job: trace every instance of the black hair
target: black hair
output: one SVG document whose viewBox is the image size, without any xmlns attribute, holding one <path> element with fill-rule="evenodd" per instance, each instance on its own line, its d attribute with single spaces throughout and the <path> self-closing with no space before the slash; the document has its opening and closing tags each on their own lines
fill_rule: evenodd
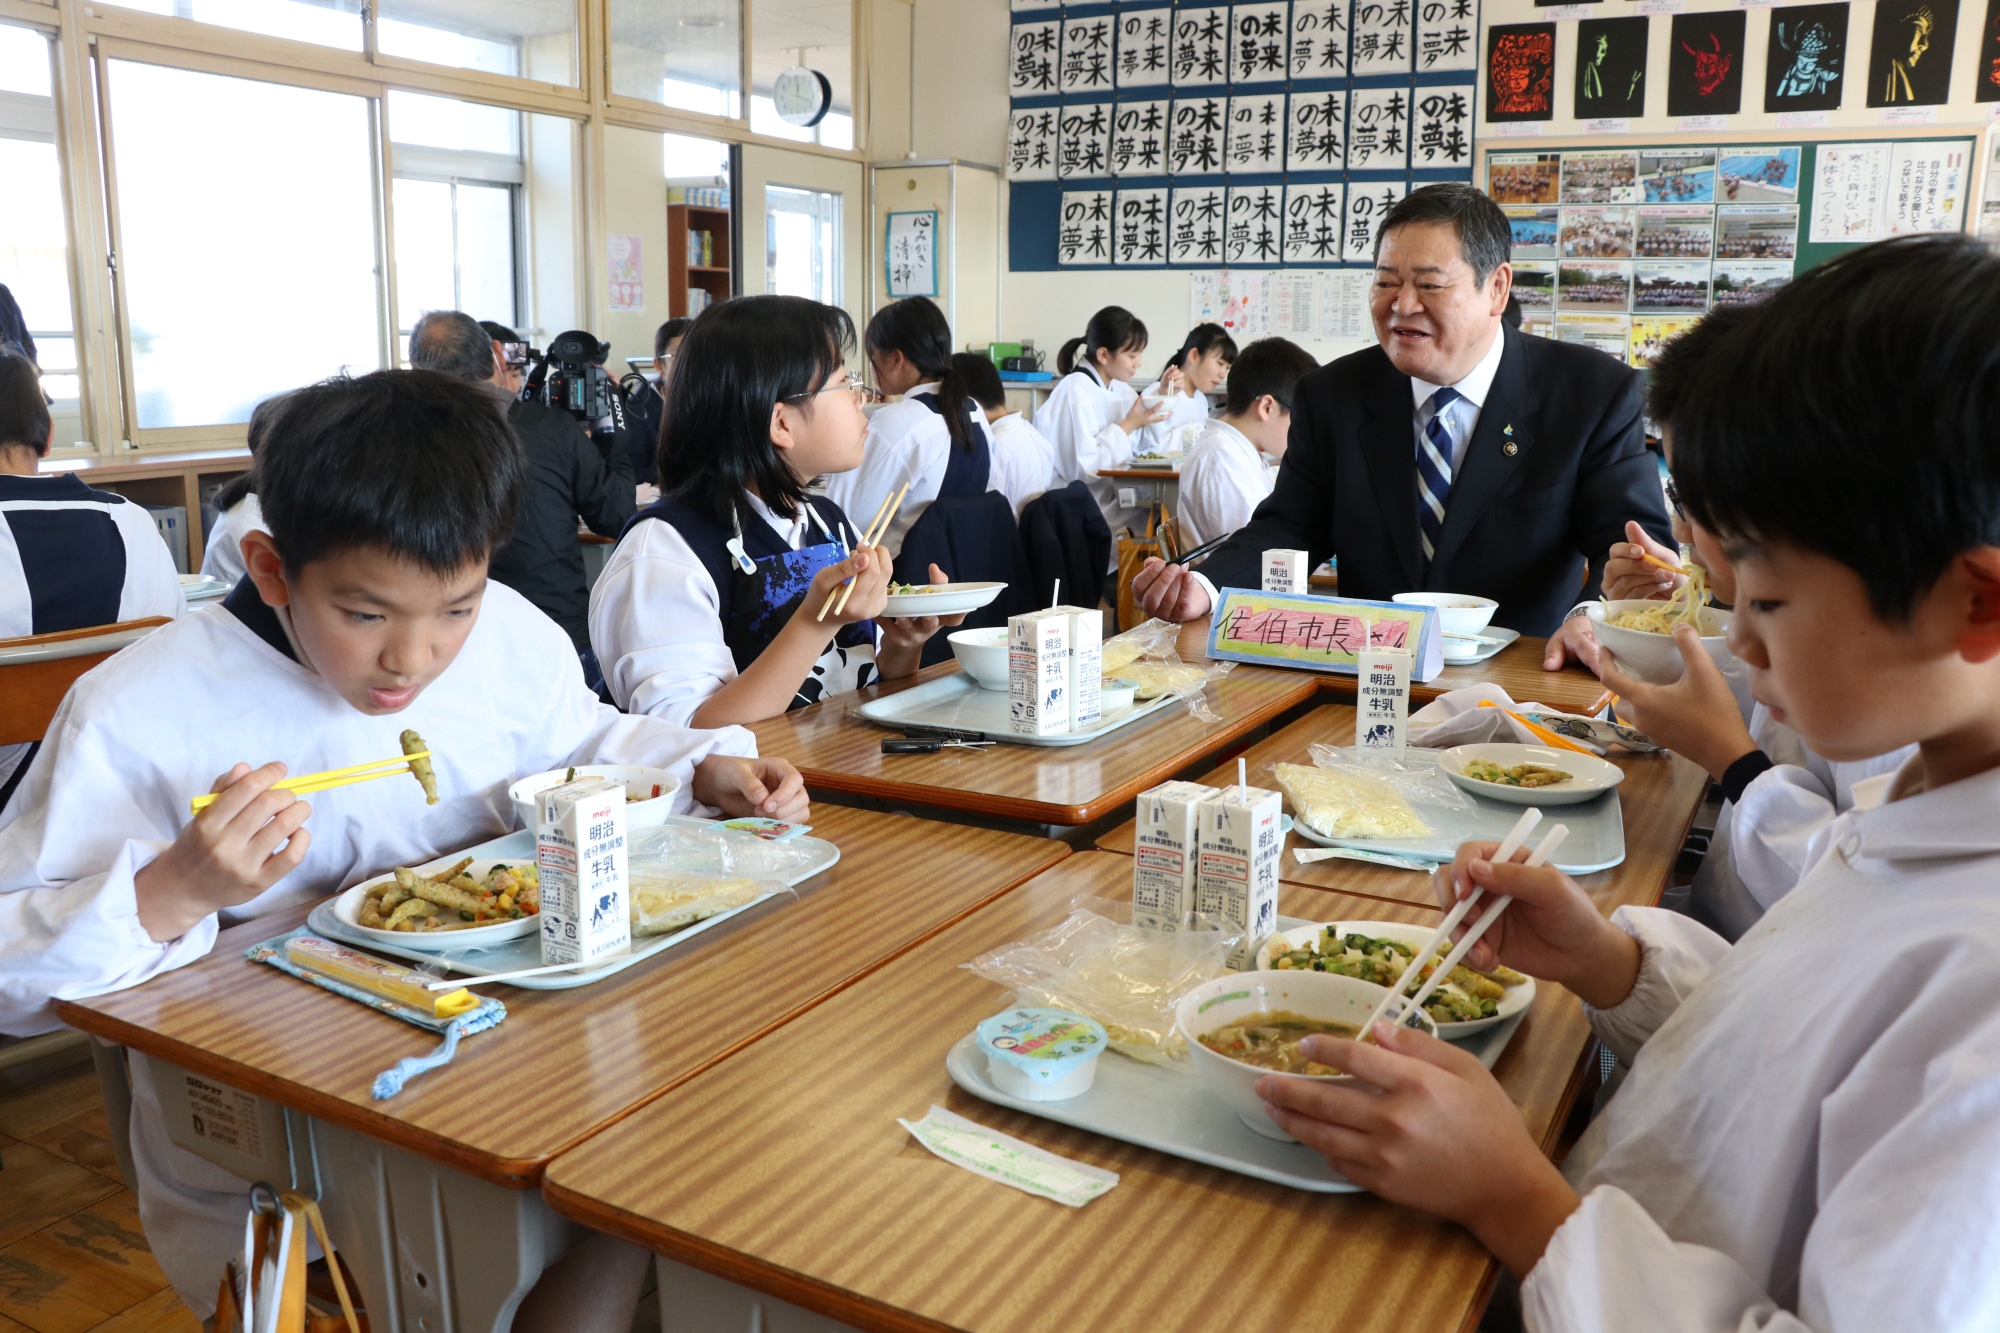
<svg viewBox="0 0 2000 1333">
<path fill-rule="evenodd" d="M 1057 366 L 1059 374 L 1066 375 L 1088 367 L 1095 370 L 1097 351 L 1106 350 L 1116 353 L 1131 350 L 1144 350 L 1149 339 L 1145 324 L 1125 308 L 1108 305 L 1095 313 L 1088 323 L 1085 335 L 1065 342 L 1058 353 Z M 1080 347 L 1085 354 L 1081 362 L 1076 354 Z"/>
<path fill-rule="evenodd" d="M 255 460 L 260 453 L 271 426 L 281 411 L 287 395 L 279 394 L 260 401 L 252 411 L 248 424 L 246 444 L 252 456 L 252 466 L 226 483 L 215 495 L 214 504 L 219 513 L 233 508 L 256 489 Z"/>
<path fill-rule="evenodd" d="M 660 489 L 719 521 L 730 519 L 743 493 L 752 486 L 772 512 L 794 518 L 804 501 L 809 478 L 798 477 L 769 436 L 774 405 L 790 400 L 809 416 L 817 407 L 815 393 L 840 371 L 856 343 L 853 322 L 843 309 L 796 296 L 750 295 L 715 304 L 694 321 L 685 334 L 663 412 L 659 461 Z"/>
<path fill-rule="evenodd" d="M 919 296 L 900 299 L 877 310 L 867 325 L 862 341 L 868 353 L 900 352 L 926 380 L 937 379 L 943 415 L 953 447 L 969 453 L 973 449 L 972 428 L 967 418 L 968 390 L 964 380 L 953 370 L 951 333 L 946 318 L 932 300 Z"/>
<path fill-rule="evenodd" d="M 491 380 L 494 373 L 494 351 L 491 338 L 481 325 L 460 311 L 430 311 L 420 316 L 412 328 L 409 345 L 409 362 L 413 368 L 432 370 L 473 382 Z"/>
<path fill-rule="evenodd" d="M 263 517 L 287 572 L 353 547 L 374 547 L 442 577 L 484 560 L 509 538 L 527 480 L 527 461 L 522 446 L 487 392 L 465 380 L 428 369 L 378 371 L 355 378 L 334 378 L 288 393 L 262 444 L 254 470 Z"/>
<path fill-rule="evenodd" d="M 491 320 L 482 320 L 477 322 L 492 341 L 504 343 L 514 343 L 524 341 L 515 330 Z"/>
<path fill-rule="evenodd" d="M 1412 223 L 1441 223 L 1450 225 L 1459 239 L 1462 256 L 1474 272 L 1477 284 L 1483 285 L 1498 266 L 1509 261 L 1511 254 L 1511 224 L 1499 205 L 1479 189 L 1465 182 L 1438 182 L 1415 189 L 1391 207 L 1377 228 L 1375 246 L 1378 258 L 1383 239 L 1394 229 Z"/>
<path fill-rule="evenodd" d="M 1969 235 L 1934 234 L 1903 237 L 1853 250 L 1797 276 L 1754 311 L 1728 339 L 1724 354 L 1702 358 L 1674 410 L 1674 475 L 1679 492 L 1694 521 L 1728 538 L 1795 547 L 1839 561 L 1860 575 L 1878 619 L 1902 622 L 1958 555 L 1976 547 L 2000 545 L 2000 452 L 1993 433 L 2000 418 L 2000 256 Z"/>
<path fill-rule="evenodd" d="M 17 445 L 32 448 L 38 457 L 45 455 L 49 446 L 52 419 L 41 387 L 39 371 L 35 363 L 23 355 L 0 350 L 0 446 Z"/>
<path fill-rule="evenodd" d="M 1225 363 L 1233 364 L 1238 354 L 1238 346 L 1231 336 L 1220 324 L 1205 322 L 1192 328 L 1181 346 L 1167 362 L 1167 367 L 1182 368 L 1191 352 L 1206 356 L 1220 350 Z"/>
<path fill-rule="evenodd" d="M 1517 295 L 1510 291 L 1508 299 L 1502 315 L 1502 321 L 1505 327 L 1519 331 L 1523 323 L 1523 309 Z"/>
<path fill-rule="evenodd" d="M 1756 308 L 1751 305 L 1717 306 L 1692 326 L 1666 341 L 1647 365 L 1647 415 L 1658 425 L 1671 424 L 1687 386 L 1698 366 L 1722 346 L 1725 338 L 1746 324 Z"/>
<path fill-rule="evenodd" d="M 1302 376 L 1317 369 L 1319 364 L 1301 347 L 1287 339 L 1272 337 L 1251 342 L 1238 356 L 1232 366 L 1226 389 L 1226 411 L 1233 416 L 1250 412 L 1263 396 L 1270 395 L 1288 412 L 1292 407 L 1297 383 Z"/>
<path fill-rule="evenodd" d="M 1004 387 L 997 368 L 990 357 L 979 353 L 961 352 L 953 355 L 951 359 L 952 369 L 964 384 L 969 397 L 985 409 L 1002 408 L 1005 404 Z"/>
<path fill-rule="evenodd" d="M 663 322 L 656 331 L 654 341 L 654 355 L 656 359 L 664 357 L 672 340 L 677 337 L 683 337 L 694 320 L 689 317 L 674 317 Z"/>
</svg>

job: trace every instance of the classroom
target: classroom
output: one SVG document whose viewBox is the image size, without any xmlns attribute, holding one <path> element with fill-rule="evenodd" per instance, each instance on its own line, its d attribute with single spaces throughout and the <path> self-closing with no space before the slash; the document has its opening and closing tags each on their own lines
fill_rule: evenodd
<svg viewBox="0 0 2000 1333">
<path fill-rule="evenodd" d="M 0 1333 L 1208 1333 L 1704 1333 L 1992 1329 L 2000 1312 L 2000 429 L 2000 0 L 0 0 Z"/>
</svg>

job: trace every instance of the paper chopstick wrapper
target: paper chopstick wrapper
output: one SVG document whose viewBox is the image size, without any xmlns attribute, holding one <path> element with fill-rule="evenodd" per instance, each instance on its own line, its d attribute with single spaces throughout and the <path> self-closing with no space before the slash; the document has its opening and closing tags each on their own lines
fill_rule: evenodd
<svg viewBox="0 0 2000 1333">
<path fill-rule="evenodd" d="M 919 1121 L 898 1120 L 926 1149 L 954 1165 L 1011 1187 L 1073 1207 L 1080 1207 L 1119 1184 L 1118 1174 L 1061 1157 L 957 1115 L 934 1104 Z"/>
</svg>

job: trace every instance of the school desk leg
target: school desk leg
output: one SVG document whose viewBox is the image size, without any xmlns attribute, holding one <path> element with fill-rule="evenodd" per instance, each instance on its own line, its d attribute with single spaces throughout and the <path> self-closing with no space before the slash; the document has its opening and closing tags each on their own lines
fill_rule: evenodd
<svg viewBox="0 0 2000 1333">
<path fill-rule="evenodd" d="M 853 1327 L 662 1256 L 656 1256 L 662 1333 L 856 1333 Z"/>
</svg>

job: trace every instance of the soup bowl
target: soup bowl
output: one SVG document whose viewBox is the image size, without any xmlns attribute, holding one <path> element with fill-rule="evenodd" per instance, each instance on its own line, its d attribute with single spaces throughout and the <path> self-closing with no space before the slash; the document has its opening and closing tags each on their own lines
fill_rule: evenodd
<svg viewBox="0 0 2000 1333">
<path fill-rule="evenodd" d="M 1597 642 L 1615 657 L 1619 668 L 1639 679 L 1654 684 L 1673 684 L 1684 674 L 1685 665 L 1673 636 L 1610 625 L 1609 618 L 1630 611 L 1662 608 L 1663 602 L 1632 599 L 1585 603 L 1584 611 Z M 1714 607 L 1702 607 L 1697 621 L 1703 648 L 1719 667 L 1726 666 L 1730 658 L 1726 636 L 1732 617 L 1731 612 Z"/>
<path fill-rule="evenodd" d="M 1346 1024 L 1358 1029 L 1386 993 L 1385 987 L 1343 975 L 1304 970 L 1233 973 L 1200 984 L 1183 997 L 1176 1010 L 1176 1029 L 1186 1043 L 1197 1075 L 1205 1089 L 1257 1134 L 1278 1141 L 1297 1142 L 1269 1118 L 1254 1088 L 1259 1079 L 1275 1072 L 1225 1056 L 1202 1044 L 1199 1037 L 1260 1013 L 1284 1011 L 1314 1020 Z M 1347 1081 L 1347 1075 L 1323 1076 L 1279 1073 L 1279 1077 L 1329 1081 Z M 1435 1022 L 1420 1012 L 1422 1030 L 1435 1034 Z"/>
</svg>

